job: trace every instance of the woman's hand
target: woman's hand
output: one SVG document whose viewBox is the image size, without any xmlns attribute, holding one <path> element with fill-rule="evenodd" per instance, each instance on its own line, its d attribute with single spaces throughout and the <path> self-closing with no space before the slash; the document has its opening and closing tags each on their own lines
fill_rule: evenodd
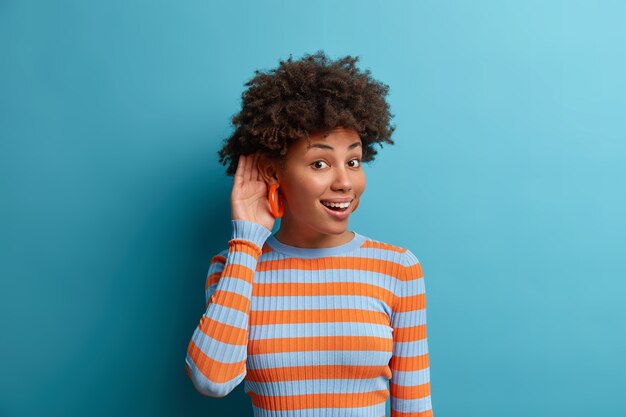
<svg viewBox="0 0 626 417">
<path fill-rule="evenodd" d="M 257 223 L 265 227 L 271 231 L 273 227 L 275 220 L 271 212 L 268 197 L 268 186 L 260 174 L 257 167 L 259 159 L 259 153 L 248 155 L 240 155 L 236 171 L 233 182 L 233 187 L 231 195 L 231 216 L 233 220 L 246 220 Z"/>
</svg>

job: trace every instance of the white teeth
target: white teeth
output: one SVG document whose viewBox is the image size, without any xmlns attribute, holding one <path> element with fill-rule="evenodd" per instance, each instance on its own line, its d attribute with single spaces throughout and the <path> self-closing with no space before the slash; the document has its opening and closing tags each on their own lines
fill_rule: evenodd
<svg viewBox="0 0 626 417">
<path fill-rule="evenodd" d="M 350 202 L 342 203 L 338 203 L 322 202 L 322 204 L 323 204 L 330 207 L 347 208 L 350 204 Z"/>
</svg>

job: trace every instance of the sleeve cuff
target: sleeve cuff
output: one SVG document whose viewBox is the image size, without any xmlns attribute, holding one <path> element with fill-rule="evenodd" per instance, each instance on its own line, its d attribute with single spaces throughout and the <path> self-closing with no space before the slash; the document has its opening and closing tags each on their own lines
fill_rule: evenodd
<svg viewBox="0 0 626 417">
<path fill-rule="evenodd" d="M 231 220 L 232 224 L 232 230 L 231 239 L 241 239 L 250 241 L 255 244 L 261 249 L 266 240 L 271 234 L 272 231 L 257 223 L 246 220 Z"/>
</svg>

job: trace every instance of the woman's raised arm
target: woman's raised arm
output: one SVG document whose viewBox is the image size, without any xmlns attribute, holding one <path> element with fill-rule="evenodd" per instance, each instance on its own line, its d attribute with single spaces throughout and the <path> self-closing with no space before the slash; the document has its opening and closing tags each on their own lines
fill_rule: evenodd
<svg viewBox="0 0 626 417">
<path fill-rule="evenodd" d="M 232 220 L 233 230 L 225 262 L 221 262 L 220 256 L 214 257 L 209 270 L 208 281 L 217 280 L 216 284 L 211 284 L 207 289 L 209 293 L 207 308 L 193 334 L 188 346 L 186 358 L 186 370 L 196 389 L 204 395 L 214 397 L 225 397 L 245 378 L 248 337 L 248 323 L 255 268 L 264 242 L 272 232 L 261 225 L 245 220 Z"/>
<path fill-rule="evenodd" d="M 195 387 L 202 394 L 213 397 L 223 397 L 230 393 L 245 377 L 246 371 L 249 314 L 255 270 L 265 241 L 271 234 L 274 219 L 270 211 L 267 196 L 267 186 L 257 170 L 258 155 L 241 155 L 234 178 L 231 199 L 232 234 L 228 244 L 228 251 L 225 257 L 215 256 L 210 265 L 206 286 L 207 302 L 206 310 L 193 334 L 187 350 L 185 368 Z"/>
</svg>

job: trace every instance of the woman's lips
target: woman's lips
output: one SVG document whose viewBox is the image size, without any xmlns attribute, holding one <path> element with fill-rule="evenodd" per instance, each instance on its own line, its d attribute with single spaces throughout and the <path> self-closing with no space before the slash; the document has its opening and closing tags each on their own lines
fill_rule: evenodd
<svg viewBox="0 0 626 417">
<path fill-rule="evenodd" d="M 353 203 L 351 202 L 347 209 L 344 211 L 336 211 L 332 210 L 320 202 L 320 203 L 326 212 L 328 213 L 333 217 L 339 220 L 343 220 L 347 218 L 351 212 L 352 211 Z"/>
</svg>

